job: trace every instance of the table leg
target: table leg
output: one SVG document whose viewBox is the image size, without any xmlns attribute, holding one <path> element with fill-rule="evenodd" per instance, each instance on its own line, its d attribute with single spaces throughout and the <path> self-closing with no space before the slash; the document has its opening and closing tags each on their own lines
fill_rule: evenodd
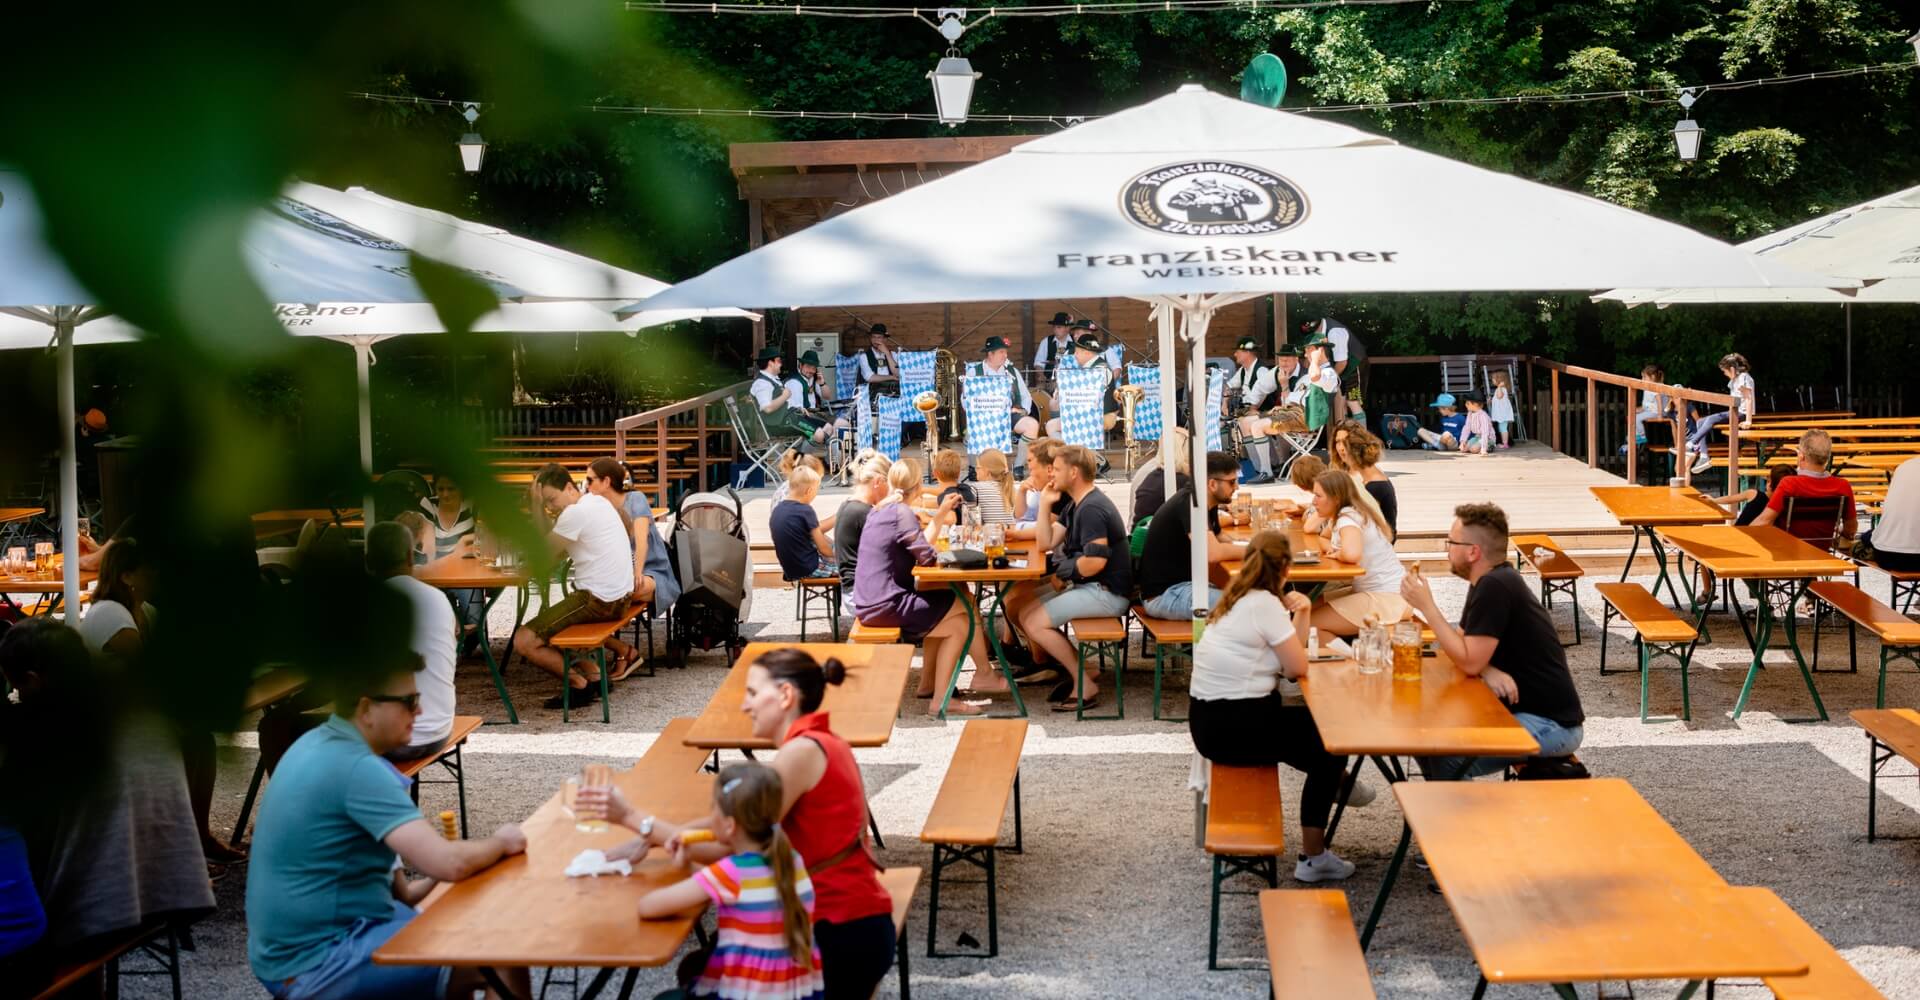
<svg viewBox="0 0 1920 1000">
<path fill-rule="evenodd" d="M 492 653 L 487 621 L 491 610 L 506 590 L 500 588 L 486 599 L 478 629 L 481 649 L 499 696 L 508 713 L 510 724 L 518 724 L 517 713 L 503 680 L 504 661 L 496 662 Z M 511 631 L 510 629 L 508 646 L 505 656 L 511 656 Z M 516 631 L 520 620 L 516 615 Z"/>
<path fill-rule="evenodd" d="M 1012 583 L 1001 583 L 994 586 L 994 601 L 992 609 L 984 611 L 987 640 L 996 666 L 1003 676 L 1020 717 L 1027 717 L 1027 712 L 1010 664 L 1005 655 L 1003 646 L 997 635 L 996 619 L 999 614 L 1001 601 Z M 984 608 L 984 601 L 980 598 L 987 584 L 981 584 L 976 590 L 976 606 Z"/>
<path fill-rule="evenodd" d="M 1802 654 L 1797 642 L 1797 619 L 1795 612 L 1798 603 L 1805 593 L 1809 582 L 1805 579 L 1791 582 L 1786 614 L 1786 628 L 1788 644 L 1815 706 L 1819 721 L 1827 721 L 1828 717 L 1816 687 L 1806 659 Z M 1884 667 L 1881 675 L 1884 681 Z M 1814 640 L 1817 644 L 1817 631 Z"/>
<path fill-rule="evenodd" d="M 1411 827 L 1403 821 L 1400 837 L 1359 940 L 1363 953 L 1367 950 L 1385 905 L 1408 851 L 1411 835 Z"/>
<path fill-rule="evenodd" d="M 1736 702 L 1732 718 L 1737 721 L 1745 708 L 1758 673 L 1762 668 L 1762 658 L 1771 638 L 1773 618 L 1766 587 L 1763 582 L 1757 602 L 1755 624 L 1748 634 L 1753 654 L 1749 669 Z M 1744 628 L 1744 619 L 1738 607 L 1737 600 L 1729 589 L 1730 600 L 1734 603 L 1735 614 L 1742 622 Z"/>
<path fill-rule="evenodd" d="M 946 711 L 958 683 L 960 658 L 964 658 L 970 646 L 977 624 L 977 608 L 968 598 L 967 590 L 964 584 L 954 582 L 951 586 L 957 600 L 962 601 L 968 620 L 968 630 L 953 670 L 950 674 L 949 681 L 941 698 L 938 716 L 942 721 L 946 721 Z M 923 670 L 933 670 L 933 665 L 927 662 L 923 651 Z"/>
<path fill-rule="evenodd" d="M 493 967 L 483 966 L 479 970 L 482 977 L 496 996 L 509 1000 L 522 1000 L 519 994 L 510 989 Z"/>
<path fill-rule="evenodd" d="M 1625 582 L 1630 574 L 1634 560 L 1641 543 L 1643 533 L 1651 534 L 1652 528 L 1644 526 L 1636 526 L 1633 533 L 1633 541 L 1620 578 L 1620 582 Z"/>
<path fill-rule="evenodd" d="M 1647 531 L 1649 548 L 1659 568 L 1658 577 L 1652 589 L 1653 596 L 1658 600 L 1660 587 L 1664 584 L 1677 610 L 1680 606 L 1680 595 L 1668 572 L 1668 559 L 1666 551 L 1654 529 L 1648 526 Z M 1680 575 L 1686 580 L 1689 599 L 1694 595 L 1691 583 L 1682 571 Z"/>
</svg>

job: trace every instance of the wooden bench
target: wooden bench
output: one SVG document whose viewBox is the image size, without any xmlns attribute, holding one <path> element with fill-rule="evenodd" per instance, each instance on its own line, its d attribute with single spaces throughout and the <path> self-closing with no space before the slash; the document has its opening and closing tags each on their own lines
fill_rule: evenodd
<svg viewBox="0 0 1920 1000">
<path fill-rule="evenodd" d="M 1850 713 L 1852 718 L 1868 735 L 1870 743 L 1870 764 L 1867 819 L 1869 843 L 1876 839 L 1877 777 L 1884 766 L 1897 756 L 1920 766 L 1920 712 L 1913 709 L 1857 709 Z"/>
<path fill-rule="evenodd" d="M 610 724 L 610 674 L 605 655 L 605 644 L 635 619 L 645 608 L 645 604 L 629 604 L 615 620 L 584 623 L 565 627 L 548 640 L 548 644 L 560 651 L 563 659 L 563 670 L 561 676 L 563 722 L 570 721 L 570 698 L 565 697 L 569 685 L 567 680 L 576 656 L 589 651 L 593 654 L 598 670 L 603 723 Z"/>
<path fill-rule="evenodd" d="M 906 924 L 911 904 L 923 869 L 916 867 L 891 867 L 880 873 L 878 877 L 892 899 L 892 915 L 896 933 L 896 958 L 900 1000 L 911 1000 L 909 962 L 909 950 L 907 946 Z M 875 998 L 880 994 L 876 985 Z"/>
<path fill-rule="evenodd" d="M 244 713 L 263 712 L 303 692 L 309 683 L 304 676 L 288 667 L 275 667 L 258 676 L 248 688 L 242 707 Z M 266 760 L 264 754 L 257 754 L 255 767 L 244 795 L 240 812 L 230 841 L 236 845 L 242 843 L 260 787 L 266 775 Z"/>
<path fill-rule="evenodd" d="M 1848 619 L 1849 652 L 1849 672 L 1857 672 L 1857 630 L 1864 627 L 1880 641 L 1879 672 L 1877 685 L 1876 708 L 1885 708 L 1888 663 L 1901 661 L 1920 666 L 1920 624 L 1872 598 L 1853 584 L 1838 580 L 1824 580 L 1809 584 L 1808 593 L 1815 598 L 1812 669 L 1818 671 L 1819 653 L 1819 627 L 1827 609 L 1831 608 Z"/>
<path fill-rule="evenodd" d="M 438 753 L 418 758 L 394 765 L 401 775 L 414 780 L 410 793 L 415 803 L 419 803 L 419 785 L 426 783 L 453 783 L 457 784 L 459 825 L 462 839 L 467 838 L 467 808 L 461 750 L 468 737 L 482 726 L 484 721 L 481 717 L 455 715 L 446 742 Z M 418 777 L 430 764 L 439 763 L 451 774 L 453 778 L 428 781 Z"/>
<path fill-rule="evenodd" d="M 1809 971 L 1802 975 L 1764 977 L 1762 981 L 1779 1000 L 1885 1000 L 1884 996 L 1851 966 L 1818 931 L 1809 925 L 1770 889 L 1763 887 L 1734 887 L 1732 891 L 1738 902 L 1755 915 L 1778 940 L 1808 962 Z"/>
<path fill-rule="evenodd" d="M 842 580 L 837 575 L 830 577 L 812 577 L 789 580 L 795 585 L 796 613 L 800 626 L 800 642 L 806 642 L 809 610 L 816 601 L 825 602 L 826 614 L 835 643 L 840 641 L 839 617 L 841 613 Z"/>
<path fill-rule="evenodd" d="M 633 772 L 676 778 L 698 771 L 712 759 L 717 759 L 717 752 L 687 745 L 684 739 L 696 720 L 689 717 L 672 718 L 632 768 Z"/>
<path fill-rule="evenodd" d="M 1563 548 L 1550 536 L 1542 534 L 1512 536 L 1510 541 L 1521 561 L 1533 568 L 1539 576 L 1542 603 L 1550 610 L 1553 606 L 1553 596 L 1557 593 L 1565 594 L 1571 606 L 1574 632 L 1574 645 L 1581 644 L 1580 621 L 1576 586 L 1578 579 L 1584 575 L 1584 569 L 1564 552 Z"/>
<path fill-rule="evenodd" d="M 1144 656 L 1146 640 L 1150 638 L 1154 644 L 1153 719 L 1179 722 L 1186 721 L 1186 717 L 1161 716 L 1163 672 L 1169 656 L 1181 656 L 1187 658 L 1191 670 L 1191 652 L 1193 644 L 1193 624 L 1191 620 L 1152 618 L 1141 605 L 1136 604 L 1131 609 L 1133 617 L 1142 625 L 1142 652 Z"/>
<path fill-rule="evenodd" d="M 1014 821 L 1014 843 L 1008 850 L 1018 854 L 1023 848 L 1019 788 L 1019 763 L 1029 725 L 1026 719 L 973 719 L 966 723 L 919 839 L 932 846 L 932 872 L 928 921 L 927 954 L 933 957 L 994 957 L 998 954 L 997 923 L 996 860 L 1000 831 L 1011 796 Z M 945 869 L 961 862 L 981 868 L 985 874 L 988 945 L 986 953 L 941 952 L 936 949 L 941 885 Z"/>
<path fill-rule="evenodd" d="M 1278 772 L 1276 766 L 1238 767 L 1212 763 L 1210 767 L 1204 849 L 1212 858 L 1208 969 L 1218 969 L 1219 909 L 1223 882 L 1239 873 L 1264 878 L 1269 889 L 1278 887 L 1278 858 L 1285 850 L 1284 820 L 1280 797 Z M 1227 894 L 1253 895 L 1244 891 Z"/>
<path fill-rule="evenodd" d="M 867 625 L 856 620 L 849 634 L 848 641 L 855 644 L 887 644 L 898 643 L 901 638 L 901 629 L 897 627 L 881 627 Z"/>
<path fill-rule="evenodd" d="M 1067 623 L 1066 636 L 1076 649 L 1075 720 L 1115 720 L 1124 718 L 1124 678 L 1127 630 L 1125 622 L 1119 617 L 1076 618 Z M 1112 694 L 1115 706 L 1114 712 L 1106 715 L 1087 715 L 1084 703 L 1085 662 L 1090 648 L 1097 653 L 1101 670 L 1105 670 L 1109 651 L 1115 652 L 1117 667 L 1112 673 Z"/>
<path fill-rule="evenodd" d="M 1364 955 L 1360 950 L 1345 892 L 1331 889 L 1301 890 L 1269 889 L 1258 894 L 1270 973 L 1273 998 L 1314 997 L 1371 1000 L 1375 997 Z"/>
<path fill-rule="evenodd" d="M 1865 561 L 1860 564 L 1875 569 L 1887 575 L 1890 579 L 1889 606 L 1904 614 L 1911 613 L 1916 597 L 1920 597 L 1920 572 L 1891 570 L 1884 567 L 1873 561 Z M 1880 513 L 1877 509 L 1870 513 Z"/>
<path fill-rule="evenodd" d="M 1605 676 L 1608 633 L 1612 617 L 1621 617 L 1635 629 L 1641 684 L 1641 722 L 1648 721 L 1650 664 L 1657 659 L 1670 656 L 1677 662 L 1681 673 L 1683 704 L 1682 720 L 1690 720 L 1690 695 L 1688 669 L 1699 635 L 1694 626 L 1658 600 L 1640 584 L 1629 582 L 1603 582 L 1594 587 L 1603 601 L 1600 673 Z"/>
<path fill-rule="evenodd" d="M 90 954 L 55 968 L 51 979 L 45 987 L 33 994 L 18 994 L 9 989 L 5 996 L 28 996 L 33 1000 L 53 1000 L 97 973 L 105 971 L 108 981 L 107 996 L 119 996 L 118 981 L 122 976 L 169 976 L 173 1000 L 180 1000 L 182 994 L 180 977 L 179 934 L 172 924 L 149 924 L 92 939 Z M 158 965 L 157 969 L 126 972 L 119 969 L 120 958 L 137 950 L 142 951 Z"/>
</svg>

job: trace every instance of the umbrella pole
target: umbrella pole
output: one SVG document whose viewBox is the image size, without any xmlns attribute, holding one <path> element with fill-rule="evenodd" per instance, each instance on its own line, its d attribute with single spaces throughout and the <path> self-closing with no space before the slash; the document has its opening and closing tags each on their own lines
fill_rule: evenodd
<svg viewBox="0 0 1920 1000">
<path fill-rule="evenodd" d="M 60 518 L 63 573 L 63 601 L 69 625 L 80 621 L 79 578 L 78 508 L 76 420 L 74 383 L 73 338 L 78 308 L 61 307 L 56 310 L 55 332 L 57 341 L 58 401 L 63 429 L 60 475 Z"/>
<path fill-rule="evenodd" d="M 1843 303 L 1843 310 L 1845 322 L 1846 344 L 1846 410 L 1852 410 L 1854 406 L 1853 387 L 1852 354 L 1853 342 L 1851 320 L 1851 303 Z"/>
<path fill-rule="evenodd" d="M 1177 489 L 1176 465 L 1177 459 L 1173 452 L 1173 438 L 1170 432 L 1177 422 L 1176 384 L 1177 378 L 1174 308 L 1165 301 L 1156 304 L 1156 315 L 1158 322 L 1158 350 L 1161 371 L 1159 398 L 1162 427 L 1158 450 L 1163 482 L 1163 496 L 1171 496 Z"/>
<path fill-rule="evenodd" d="M 363 337 L 354 337 L 350 342 L 355 352 L 358 400 L 358 425 L 360 456 L 363 474 L 370 484 L 372 475 L 372 451 L 370 397 L 371 340 Z M 363 523 L 370 527 L 375 521 L 375 513 L 372 491 L 370 487 L 363 499 L 364 510 Z"/>
<path fill-rule="evenodd" d="M 1190 447 L 1192 455 L 1192 492 L 1190 514 L 1190 562 L 1195 642 L 1200 638 L 1209 609 L 1207 544 L 1208 526 L 1205 489 L 1207 441 L 1205 420 L 1218 418 L 1208 410 L 1209 389 L 1206 368 L 1206 335 L 1213 311 L 1201 305 L 1201 299 L 1197 296 L 1184 308 L 1189 354 Z"/>
</svg>

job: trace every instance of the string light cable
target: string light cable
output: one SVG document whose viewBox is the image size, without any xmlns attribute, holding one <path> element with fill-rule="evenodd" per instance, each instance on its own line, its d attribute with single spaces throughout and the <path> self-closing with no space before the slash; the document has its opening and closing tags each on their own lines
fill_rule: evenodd
<svg viewBox="0 0 1920 1000">
<path fill-rule="evenodd" d="M 1669 86 L 1619 90 L 1563 93 L 1544 92 L 1468 98 L 1426 98 L 1397 101 L 1290 107 L 1280 109 L 1299 114 L 1395 110 L 1424 107 L 1488 106 L 1550 103 L 1583 103 L 1610 100 L 1628 100 L 1651 104 L 1678 104 L 1682 92 L 1691 91 L 1698 95 L 1844 78 L 1915 71 L 1915 62 L 1905 61 L 1724 82 L 1697 86 Z M 934 122 L 937 114 L 918 112 L 841 111 L 596 104 L 581 106 L 581 110 L 596 113 L 648 116 Z M 970 121 L 1019 124 L 1050 124 L 1067 127 L 1102 116 L 1057 113 L 1045 114 L 968 115 Z M 417 96 L 356 92 L 348 94 L 350 98 L 382 103 L 465 109 L 470 105 L 484 110 L 487 104 Z"/>
<path fill-rule="evenodd" d="M 986 8 L 976 21 L 992 17 L 1053 17 L 1180 12 L 1315 10 L 1348 7 L 1374 7 L 1463 3 L 1471 0 L 1289 0 L 1113 0 L 1109 2 L 1034 5 Z M 624 7 L 629 11 L 655 13 L 763 16 L 805 16 L 857 19 L 914 18 L 932 24 L 939 7 L 883 7 L 770 3 L 706 3 L 683 0 L 628 0 Z"/>
</svg>

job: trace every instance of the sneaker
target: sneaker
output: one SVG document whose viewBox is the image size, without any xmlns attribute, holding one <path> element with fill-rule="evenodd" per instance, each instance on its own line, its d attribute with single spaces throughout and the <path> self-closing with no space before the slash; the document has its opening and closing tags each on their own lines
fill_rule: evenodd
<svg viewBox="0 0 1920 1000">
<path fill-rule="evenodd" d="M 1710 454 L 1706 452 L 1701 452 L 1696 460 L 1691 467 L 1691 472 L 1695 474 L 1705 473 L 1710 467 L 1711 459 Z"/>
<path fill-rule="evenodd" d="M 1269 484 L 1275 481 L 1274 476 L 1271 472 L 1262 472 L 1255 475 L 1251 478 L 1244 481 L 1240 485 L 1249 486 Z"/>
<path fill-rule="evenodd" d="M 1333 880 L 1343 880 L 1353 875 L 1355 871 L 1354 864 L 1342 859 L 1329 850 L 1313 858 L 1300 857 L 1293 872 L 1296 881 L 1311 883 Z"/>
<path fill-rule="evenodd" d="M 556 695 L 546 700 L 544 707 L 550 710 L 560 710 L 564 707 L 568 710 L 578 709 L 590 705 L 599 700 L 598 683 L 591 683 L 583 688 L 568 688 L 567 695 Z"/>
</svg>

